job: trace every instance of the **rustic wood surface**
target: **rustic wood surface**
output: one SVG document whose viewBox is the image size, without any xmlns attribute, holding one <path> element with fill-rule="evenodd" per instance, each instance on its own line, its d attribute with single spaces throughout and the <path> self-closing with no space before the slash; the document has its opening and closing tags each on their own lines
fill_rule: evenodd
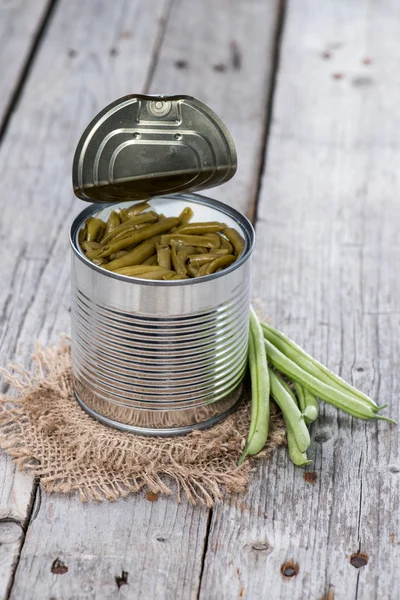
<svg viewBox="0 0 400 600">
<path fill-rule="evenodd" d="M 29 526 L 10 599 L 17 600 L 43 599 L 50 597 L 72 600 L 90 599 L 175 598 L 197 598 L 200 581 L 201 561 L 207 530 L 207 510 L 192 507 L 186 503 L 178 505 L 173 498 L 160 498 L 156 501 L 150 501 L 143 497 L 134 499 L 128 498 L 115 503 L 87 504 L 82 505 L 78 498 L 56 498 L 43 494 L 42 501 L 38 497 L 37 516 Z"/>
<path fill-rule="evenodd" d="M 33 340 L 49 343 L 69 327 L 69 271 L 67 231 L 74 215 L 82 208 L 70 189 L 70 161 L 79 135 L 93 114 L 112 99 L 133 91 L 192 94 L 209 103 L 224 118 L 237 143 L 240 165 L 236 179 L 209 195 L 227 200 L 257 219 L 254 295 L 260 298 L 270 319 L 316 356 L 366 392 L 389 404 L 388 413 L 398 419 L 400 299 L 398 278 L 400 207 L 397 199 L 398 127 L 400 86 L 398 21 L 400 8 L 394 0 L 374 4 L 367 0 L 287 1 L 285 11 L 278 0 L 225 1 L 156 0 L 152 3 L 61 0 L 48 6 L 38 2 L 28 30 L 40 37 L 36 41 L 24 33 L 26 58 L 33 47 L 29 68 L 11 110 L 0 149 L 0 174 L 3 200 L 0 233 L 6 253 L 2 261 L 0 295 L 0 365 L 16 360 L 29 367 Z M 399 535 L 400 468 L 398 427 L 359 422 L 326 406 L 312 430 L 311 464 L 306 473 L 292 466 L 283 448 L 257 467 L 246 497 L 229 497 L 212 511 L 168 498 L 152 502 L 143 495 L 116 503 L 81 505 L 77 498 L 46 496 L 27 475 L 15 473 L 10 460 L 0 457 L 0 598 L 27 599 L 149 598 L 218 600 L 225 599 L 396 599 L 400 596 Z M 23 60 L 13 66 L 13 85 L 0 90 L 4 107 L 20 84 Z M 270 120 L 269 101 L 273 90 L 273 112 Z M 38 25 L 46 13 L 46 27 Z"/>
<path fill-rule="evenodd" d="M 55 342 L 62 331 L 69 331 L 70 322 L 68 226 L 83 204 L 77 201 L 71 190 L 71 159 L 78 139 L 83 129 L 97 111 L 116 97 L 131 92 L 133 80 L 138 89 L 144 89 L 159 41 L 168 4 L 165 0 L 153 1 L 151 11 L 144 10 L 142 1 L 125 3 L 87 2 L 84 7 L 76 0 L 65 0 L 55 5 L 31 66 L 30 72 L 12 113 L 0 149 L 0 175 L 2 183 L 2 210 L 0 222 L 0 236 L 7 249 L 1 271 L 0 302 L 1 328 L 0 365 L 16 360 L 29 367 L 34 340 L 39 339 L 44 343 Z M 32 479 L 26 475 L 15 473 L 10 461 L 2 454 L 0 460 L 1 491 L 0 522 L 0 597 L 7 597 L 17 563 L 19 549 L 24 540 L 24 531 L 20 528 L 31 515 L 31 496 L 35 491 Z M 130 36 L 125 23 L 135 26 L 135 35 Z"/>
<path fill-rule="evenodd" d="M 48 15 L 51 9 L 51 0 L 39 0 L 24 2 L 12 0 L 0 0 L 0 45 L 1 49 L 0 56 L 0 131 L 2 130 L 9 110 L 11 110 L 18 94 L 19 87 L 23 82 L 29 68 L 30 61 L 36 50 L 36 44 L 39 40 L 41 35 L 41 29 L 45 27 Z"/>
<path fill-rule="evenodd" d="M 258 208 L 255 292 L 272 322 L 321 360 L 382 403 L 389 402 L 389 414 L 399 419 L 399 333 L 400 289 L 398 275 L 400 265 L 399 228 L 400 224 L 398 119 L 400 94 L 399 40 L 394 23 L 400 14 L 397 2 L 375 3 L 331 0 L 323 5 L 313 0 L 288 2 L 267 156 Z M 282 449 L 272 460 L 259 466 L 244 500 L 234 499 L 214 509 L 200 596 L 203 600 L 218 599 L 217 589 L 224 589 L 224 597 L 306 599 L 333 598 L 338 599 L 395 599 L 400 597 L 399 482 L 399 427 L 383 423 L 363 423 L 326 406 L 312 430 L 311 464 L 306 482 L 303 470 L 292 467 Z M 282 577 L 282 564 L 290 576 L 295 570 L 291 561 L 298 565 L 298 576 Z"/>
<path fill-rule="evenodd" d="M 72 195 L 70 178 L 71 158 L 80 133 L 94 114 L 104 105 L 121 95 L 148 90 L 192 94 L 208 102 L 222 113 L 227 99 L 232 103 L 229 127 L 242 123 L 243 111 L 249 92 L 240 82 L 242 65 L 249 69 L 260 61 L 259 75 L 253 81 L 256 100 L 248 149 L 255 158 L 253 165 L 245 162 L 238 175 L 243 192 L 232 203 L 245 209 L 243 194 L 249 194 L 254 205 L 266 121 L 278 4 L 277 0 L 256 0 L 244 12 L 241 1 L 221 2 L 216 8 L 212 0 L 202 3 L 157 1 L 149 11 L 141 1 L 108 3 L 98 0 L 85 3 L 64 0 L 55 4 L 46 30 L 41 40 L 19 102 L 12 114 L 0 152 L 0 166 L 5 202 L 0 232 L 8 250 L 4 276 L 5 285 L 0 289 L 0 305 L 3 317 L 1 365 L 15 360 L 29 367 L 33 341 L 55 342 L 60 332 L 69 330 L 69 288 L 68 227 L 83 205 Z M 40 505 L 40 494 L 29 477 L 14 472 L 10 461 L 2 457 L 5 484 L 0 509 L 4 527 L 4 544 L 0 546 L 0 562 L 9 561 L 3 571 L 3 598 L 41 598 L 54 593 L 57 598 L 112 598 L 118 589 L 115 577 L 128 572 L 128 585 L 122 585 L 119 594 L 123 597 L 197 598 L 210 512 L 200 507 L 192 508 L 184 502 L 178 506 L 172 497 L 150 505 L 148 498 L 136 497 L 114 505 L 81 505 L 77 498 L 48 498 Z M 225 38 L 211 31 L 208 13 L 220 24 L 232 10 Z M 209 54 L 207 61 L 189 51 L 194 35 Z M 68 573 L 51 566 L 56 558 L 68 565 Z M 256 50 L 246 46 L 246 36 L 257 36 Z M 213 58 L 213 53 L 226 60 L 225 71 Z M 121 521 L 128 526 L 123 535 L 119 533 L 115 523 Z M 47 502 L 56 516 L 50 529 Z M 107 529 L 118 533 L 107 542 L 103 536 Z M 124 512 L 136 515 L 134 525 L 129 525 Z M 71 516 L 76 513 L 86 524 L 86 530 Z M 20 227 L 11 227 L 22 213 L 24 220 Z M 212 80 L 213 94 L 201 82 Z M 11 533 L 14 533 L 13 552 L 9 552 Z M 21 545 L 21 553 L 15 562 L 11 560 Z M 134 549 L 130 540 L 132 526 L 135 540 Z M 191 61 L 181 69 L 179 60 Z M 19 523 L 27 526 L 26 538 Z M 112 544 L 111 556 L 104 548 Z M 165 90 L 169 78 L 174 84 Z M 37 234 L 48 230 L 48 237 Z M 180 38 L 176 31 L 186 32 Z M 189 27 L 188 14 L 193 15 Z"/>
<path fill-rule="evenodd" d="M 39 40 L 47 22 L 52 3 L 48 0 L 31 1 L 26 3 L 0 0 L 0 141 L 4 134 L 13 108 L 17 102 Z M 0 462 L 0 597 L 4 597 L 7 593 L 13 568 L 19 554 L 23 532 L 21 523 L 25 518 L 32 491 L 32 479 L 25 474 L 15 472 L 14 467 L 9 459 L 1 454 Z M 8 303 L 9 291 L 2 286 L 0 297 L 0 340 L 6 323 L 4 304 Z"/>
</svg>

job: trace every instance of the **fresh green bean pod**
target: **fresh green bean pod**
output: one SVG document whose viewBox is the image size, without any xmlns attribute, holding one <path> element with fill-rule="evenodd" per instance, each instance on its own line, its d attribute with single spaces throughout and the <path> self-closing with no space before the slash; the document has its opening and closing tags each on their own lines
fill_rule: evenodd
<svg viewBox="0 0 400 600">
<path fill-rule="evenodd" d="M 289 455 L 292 462 L 297 466 L 304 466 L 310 464 L 312 461 L 308 459 L 308 458 L 305 452 L 301 452 L 297 443 L 292 427 L 286 422 L 286 431 L 288 447 Z"/>
<path fill-rule="evenodd" d="M 218 270 L 216 269 L 221 269 L 225 268 L 229 266 L 236 261 L 236 257 L 232 255 L 227 255 L 225 256 L 221 256 L 213 260 L 208 266 L 206 272 L 207 275 L 214 273 Z"/>
<path fill-rule="evenodd" d="M 156 247 L 157 253 L 158 265 L 161 267 L 167 268 L 167 269 L 171 270 L 172 263 L 171 260 L 171 249 L 168 245 L 164 245 L 158 244 Z"/>
<path fill-rule="evenodd" d="M 274 399 L 281 409 L 286 422 L 290 425 L 291 428 L 300 452 L 305 452 L 308 448 L 310 444 L 310 435 L 302 415 L 298 407 L 293 394 L 288 391 L 287 385 L 277 373 L 271 369 L 269 369 L 271 393 Z M 267 352 L 267 356 L 269 359 L 268 352 Z"/>
<path fill-rule="evenodd" d="M 297 398 L 293 390 L 285 380 L 278 372 L 277 375 L 281 384 L 285 389 L 286 391 L 291 397 L 294 403 L 299 407 L 299 405 L 297 399 Z M 301 409 L 299 408 L 299 409 L 301 413 Z"/>
<path fill-rule="evenodd" d="M 102 257 L 106 257 L 113 253 L 126 248 L 131 245 L 136 245 L 145 240 L 161 234 L 176 226 L 179 222 L 178 218 L 170 217 L 148 226 L 141 230 L 135 232 L 130 236 L 121 240 L 117 240 L 116 242 L 112 242 L 103 249 Z"/>
<path fill-rule="evenodd" d="M 362 400 L 349 395 L 324 383 L 304 370 L 297 364 L 285 355 L 268 340 L 265 339 L 266 350 L 269 361 L 281 372 L 294 381 L 301 384 L 319 398 L 325 401 L 355 417 L 363 419 L 377 419 L 390 421 L 392 420 L 379 416 L 372 410 L 371 406 Z"/>
<path fill-rule="evenodd" d="M 119 258 L 108 263 L 105 269 L 112 271 L 125 267 L 140 265 L 155 253 L 157 243 L 160 239 L 158 235 L 154 237 L 146 240 L 137 246 L 130 252 Z"/>
<path fill-rule="evenodd" d="M 299 402 L 299 406 L 304 418 L 306 423 L 309 424 L 315 421 L 318 417 L 318 401 L 316 397 L 308 390 L 304 388 L 301 384 L 295 382 L 294 384 L 297 398 Z"/>
<path fill-rule="evenodd" d="M 311 463 L 312 461 L 308 459 L 306 452 L 301 452 L 298 446 L 292 429 L 289 423 L 285 419 L 288 450 L 291 461 L 297 466 L 305 466 Z M 304 388 L 298 384 L 295 384 L 296 394 L 294 394 L 290 388 L 282 378 L 282 382 L 287 390 L 293 397 L 294 401 L 298 403 L 301 413 L 304 412 L 302 408 L 305 404 Z M 308 419 L 304 418 L 306 424 Z"/>
<path fill-rule="evenodd" d="M 356 397 L 370 405 L 372 409 L 376 411 L 379 407 L 372 399 L 345 381 L 307 353 L 299 346 L 289 338 L 266 323 L 262 323 L 264 335 L 271 343 L 283 353 L 311 375 L 312 375 L 328 385 L 348 394 Z"/>
<path fill-rule="evenodd" d="M 245 242 L 241 235 L 240 235 L 238 231 L 232 228 L 227 228 L 224 230 L 224 234 L 228 239 L 228 240 L 233 246 L 237 257 L 241 257 L 240 256 L 244 250 L 245 246 Z"/>
<path fill-rule="evenodd" d="M 222 223 L 216 222 L 194 222 L 179 227 L 178 232 L 181 234 L 194 234 L 199 235 L 220 232 L 224 231 L 226 225 Z"/>
<path fill-rule="evenodd" d="M 248 357 L 251 382 L 251 420 L 246 447 L 242 456 L 239 462 L 239 466 L 246 456 L 258 454 L 264 446 L 268 437 L 270 406 L 269 402 L 270 390 L 270 381 L 264 342 L 263 341 L 263 333 L 257 315 L 251 307 L 250 314 L 249 337 L 249 352 Z"/>
<path fill-rule="evenodd" d="M 319 410 L 318 401 L 317 397 L 313 394 L 307 389 L 304 390 L 305 395 L 305 399 L 306 405 L 305 409 L 303 412 L 306 423 L 310 424 L 315 421 L 318 417 Z"/>
<path fill-rule="evenodd" d="M 104 222 L 100 219 L 91 217 L 86 221 L 87 230 L 86 241 L 91 242 L 96 242 L 101 238 L 102 232 L 105 226 Z"/>
<path fill-rule="evenodd" d="M 303 415 L 305 408 L 306 404 L 305 399 L 305 391 L 302 385 L 294 381 L 295 393 L 300 410 Z"/>
</svg>

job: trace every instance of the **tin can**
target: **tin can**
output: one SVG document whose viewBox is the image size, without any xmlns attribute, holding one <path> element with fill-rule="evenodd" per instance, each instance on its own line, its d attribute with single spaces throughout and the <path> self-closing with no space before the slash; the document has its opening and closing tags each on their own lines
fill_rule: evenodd
<svg viewBox="0 0 400 600">
<path fill-rule="evenodd" d="M 70 235 L 72 254 L 72 344 L 73 382 L 76 398 L 84 410 L 105 424 L 130 432 L 153 435 L 182 434 L 194 429 L 210 426 L 232 412 L 240 399 L 247 358 L 251 276 L 251 259 L 254 243 L 254 230 L 245 216 L 224 203 L 193 193 L 168 194 L 172 180 L 179 189 L 186 177 L 193 183 L 193 172 L 197 171 L 188 163 L 178 177 L 168 178 L 163 168 L 157 184 L 155 176 L 148 184 L 147 177 L 136 177 L 136 199 L 146 198 L 152 207 L 166 216 L 177 216 L 186 205 L 192 207 L 195 221 L 223 221 L 240 232 L 245 241 L 245 248 L 238 260 L 225 270 L 208 276 L 180 281 L 154 281 L 129 277 L 108 271 L 88 260 L 81 250 L 78 241 L 79 231 L 89 217 L 96 214 L 105 220 L 111 211 L 132 204 L 132 176 L 126 189 L 126 160 L 121 181 L 114 175 L 94 186 L 83 182 L 82 169 L 87 153 L 91 154 L 91 165 L 98 161 L 89 146 L 98 122 L 104 123 L 104 110 L 87 129 L 78 147 L 74 165 L 74 182 L 77 195 L 92 199 L 101 196 L 102 207 L 96 202 L 81 212 L 72 225 Z M 236 168 L 236 155 L 232 153 L 232 143 L 228 137 L 228 161 L 213 177 L 228 178 Z M 196 185 L 204 188 L 211 175 L 203 173 Z M 163 195 L 148 199 L 150 186 L 159 189 Z M 154 104 L 154 97 L 138 97 Z M 225 143 L 229 134 L 223 131 Z M 194 189 L 186 183 L 184 189 Z M 172 102 L 163 98 L 160 102 Z"/>
</svg>

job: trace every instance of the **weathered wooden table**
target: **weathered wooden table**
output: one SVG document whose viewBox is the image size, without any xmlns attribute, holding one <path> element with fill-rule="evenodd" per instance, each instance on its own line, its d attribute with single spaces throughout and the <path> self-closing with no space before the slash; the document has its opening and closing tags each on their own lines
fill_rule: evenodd
<svg viewBox="0 0 400 600">
<path fill-rule="evenodd" d="M 83 206 L 71 193 L 71 160 L 79 136 L 94 114 L 113 99 L 131 92 L 192 94 L 210 105 L 224 119 L 236 140 L 240 165 L 234 180 L 211 193 L 245 212 L 255 221 L 258 239 L 255 260 L 254 295 L 261 298 L 273 322 L 336 371 L 374 397 L 389 403 L 391 417 L 399 417 L 400 304 L 399 181 L 400 147 L 400 4 L 395 0 L 290 0 L 286 3 L 275 0 L 0 0 L 0 169 L 1 193 L 0 364 L 18 360 L 29 367 L 34 340 L 51 343 L 70 326 L 68 225 Z M 149 599 L 193 600 L 252 599 L 398 599 L 400 595 L 400 537 L 399 522 L 400 468 L 398 427 L 360 422 L 327 406 L 312 429 L 311 476 L 292 466 L 283 448 L 267 462 L 260 462 L 246 497 L 231 497 L 211 511 L 169 498 L 150 503 L 143 495 L 114 503 L 82 505 L 77 497 L 48 497 L 27 474 L 18 473 L 5 455 L 0 456 L 0 597 L 14 600 Z M 51 569 L 58 558 L 67 569 Z M 298 569 L 281 570 L 292 560 Z"/>
</svg>

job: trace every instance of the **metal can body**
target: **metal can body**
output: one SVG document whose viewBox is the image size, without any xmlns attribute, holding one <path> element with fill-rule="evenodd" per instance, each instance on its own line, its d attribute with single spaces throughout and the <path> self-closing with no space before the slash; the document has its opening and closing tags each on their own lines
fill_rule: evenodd
<svg viewBox="0 0 400 600">
<path fill-rule="evenodd" d="M 92 205 L 80 214 L 71 226 L 72 264 L 72 351 L 74 386 L 76 397 L 85 410 L 104 423 L 123 430 L 144 434 L 172 435 L 211 425 L 233 410 L 240 397 L 242 380 L 246 368 L 251 275 L 251 258 L 254 242 L 254 231 L 245 217 L 227 205 L 198 195 L 184 194 L 150 200 L 151 206 L 168 216 L 176 215 L 188 204 L 194 209 L 196 220 L 218 220 L 226 222 L 240 231 L 246 242 L 245 252 L 231 267 L 214 275 L 182 281 L 149 281 L 115 274 L 91 263 L 81 252 L 77 239 L 79 230 L 89 216 L 99 212 L 103 218 L 116 204 L 102 209 Z"/>
</svg>

